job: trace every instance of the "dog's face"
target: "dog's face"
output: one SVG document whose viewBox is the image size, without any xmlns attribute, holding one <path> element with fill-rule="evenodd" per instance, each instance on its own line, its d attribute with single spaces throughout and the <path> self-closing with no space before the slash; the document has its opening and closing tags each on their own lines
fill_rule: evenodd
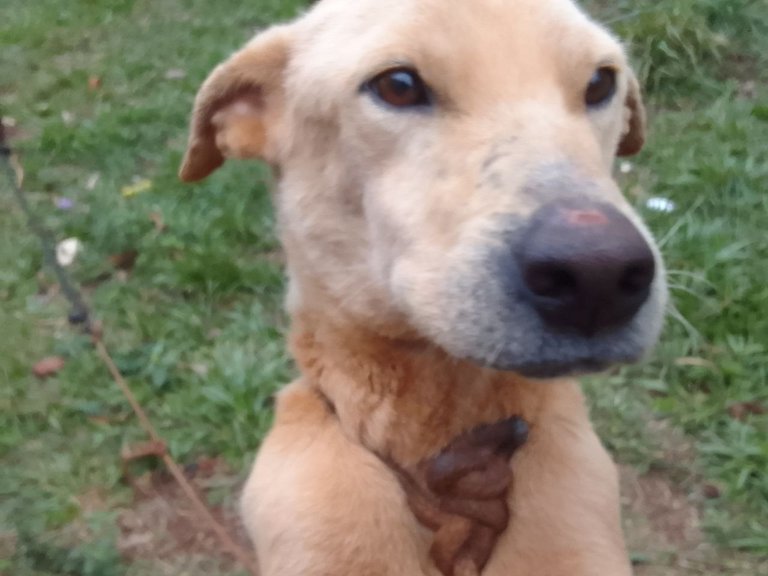
<svg viewBox="0 0 768 576">
<path fill-rule="evenodd" d="M 638 88 L 620 45 L 567 0 L 323 0 L 295 23 L 265 31 L 213 72 L 198 94 L 188 152 L 180 175 L 186 180 L 203 179 L 228 157 L 260 157 L 275 166 L 279 181 L 276 204 L 291 280 L 289 302 L 293 309 L 356 322 L 395 336 L 418 334 L 455 355 L 492 367 L 543 377 L 596 369 L 640 358 L 654 343 L 660 330 L 666 293 L 661 259 L 646 230 L 610 177 L 614 156 L 636 153 L 643 144 L 644 116 Z"/>
</svg>

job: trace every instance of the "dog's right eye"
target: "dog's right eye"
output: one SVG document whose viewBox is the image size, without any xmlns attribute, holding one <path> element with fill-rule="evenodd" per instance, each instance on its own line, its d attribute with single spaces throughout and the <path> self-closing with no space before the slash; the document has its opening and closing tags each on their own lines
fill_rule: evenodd
<svg viewBox="0 0 768 576">
<path fill-rule="evenodd" d="M 429 89 L 415 70 L 408 68 L 401 67 L 387 70 L 379 74 L 364 84 L 363 89 L 373 94 L 376 98 L 389 105 L 396 108 L 409 108 L 426 106 L 431 103 Z"/>
<path fill-rule="evenodd" d="M 612 67 L 604 66 L 597 69 L 590 80 L 585 95 L 585 102 L 590 108 L 595 108 L 607 103 L 614 95 L 616 91 L 616 72 Z"/>
</svg>

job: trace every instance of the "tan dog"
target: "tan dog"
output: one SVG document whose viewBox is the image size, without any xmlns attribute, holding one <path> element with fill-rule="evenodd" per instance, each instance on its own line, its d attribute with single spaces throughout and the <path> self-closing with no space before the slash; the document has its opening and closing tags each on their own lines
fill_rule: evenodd
<svg viewBox="0 0 768 576">
<path fill-rule="evenodd" d="M 302 376 L 279 395 L 275 426 L 265 441 L 244 492 L 242 513 L 258 553 L 262 576 L 419 576 L 446 573 L 504 576 L 623 576 L 631 572 L 621 533 L 616 469 L 591 427 L 578 384 L 564 376 L 640 359 L 658 338 L 666 294 L 661 261 L 649 235 L 610 177 L 615 154 L 632 154 L 642 147 L 644 118 L 638 87 L 619 42 L 565 0 L 323 0 L 295 22 L 266 30 L 215 70 L 199 92 L 181 177 L 188 182 L 205 178 L 229 157 L 263 159 L 275 168 L 277 214 L 288 261 L 292 348 Z M 428 495 L 446 523 L 442 530 L 418 513 L 414 494 L 427 486 L 428 475 L 448 460 L 467 474 L 450 496 Z M 480 446 L 478 438 L 511 416 L 521 416 L 531 429 L 527 442 L 514 457 Z M 501 482 L 504 490 L 483 495 L 483 483 Z"/>
</svg>

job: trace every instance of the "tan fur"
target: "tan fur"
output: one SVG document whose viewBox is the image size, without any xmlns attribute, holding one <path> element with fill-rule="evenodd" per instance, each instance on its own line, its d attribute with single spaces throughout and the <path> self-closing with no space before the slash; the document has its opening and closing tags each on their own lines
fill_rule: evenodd
<svg viewBox="0 0 768 576">
<path fill-rule="evenodd" d="M 395 475 L 374 453 L 382 454 L 405 467 L 416 465 L 471 428 L 519 414 L 531 425 L 530 440 L 512 460 L 511 521 L 483 574 L 489 576 L 625 576 L 631 573 L 620 527 L 616 469 L 592 429 L 578 384 L 566 378 L 544 383 L 490 367 L 503 347 L 537 337 L 535 332 L 475 332 L 499 313 L 492 298 L 472 293 L 473 277 L 491 274 L 476 256 L 478 249 L 497 246 L 508 221 L 524 220 L 553 193 L 564 190 L 614 205 L 650 237 L 610 176 L 614 155 L 637 153 L 644 139 L 644 114 L 638 86 L 619 44 L 566 0 L 358 0 L 324 0 L 294 23 L 265 31 L 214 71 L 198 93 L 182 179 L 202 179 L 231 157 L 262 158 L 279 172 L 276 202 L 281 236 L 288 258 L 292 350 L 302 376 L 279 394 L 274 426 L 262 447 L 243 494 L 242 515 L 256 547 L 263 576 L 435 576 L 437 572 L 428 555 L 431 533 L 415 520 Z M 359 86 L 374 73 L 401 62 L 406 58 L 440 95 L 440 112 L 430 116 L 389 111 L 360 92 Z M 582 90 L 596 67 L 608 63 L 619 71 L 618 97 L 601 111 L 585 112 Z M 640 351 L 655 340 L 664 294 L 662 273 L 654 286 L 653 306 L 623 338 Z"/>
</svg>

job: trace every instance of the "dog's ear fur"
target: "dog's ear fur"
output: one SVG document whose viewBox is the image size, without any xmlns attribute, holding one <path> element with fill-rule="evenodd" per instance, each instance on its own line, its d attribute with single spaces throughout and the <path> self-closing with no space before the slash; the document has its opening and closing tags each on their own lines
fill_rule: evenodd
<svg viewBox="0 0 768 576">
<path fill-rule="evenodd" d="M 625 124 L 617 151 L 617 156 L 630 156 L 638 153 L 642 149 L 645 142 L 646 134 L 646 112 L 642 97 L 640 86 L 636 76 L 632 71 L 628 71 L 628 87 L 627 96 L 625 102 Z"/>
<path fill-rule="evenodd" d="M 226 158 L 265 158 L 270 129 L 280 112 L 283 86 L 283 74 L 287 64 L 290 50 L 290 31 L 285 25 L 269 29 L 256 37 L 243 48 L 214 69 L 198 92 L 193 109 L 188 145 L 179 173 L 181 180 L 188 182 L 204 179 L 223 164 Z"/>
</svg>

